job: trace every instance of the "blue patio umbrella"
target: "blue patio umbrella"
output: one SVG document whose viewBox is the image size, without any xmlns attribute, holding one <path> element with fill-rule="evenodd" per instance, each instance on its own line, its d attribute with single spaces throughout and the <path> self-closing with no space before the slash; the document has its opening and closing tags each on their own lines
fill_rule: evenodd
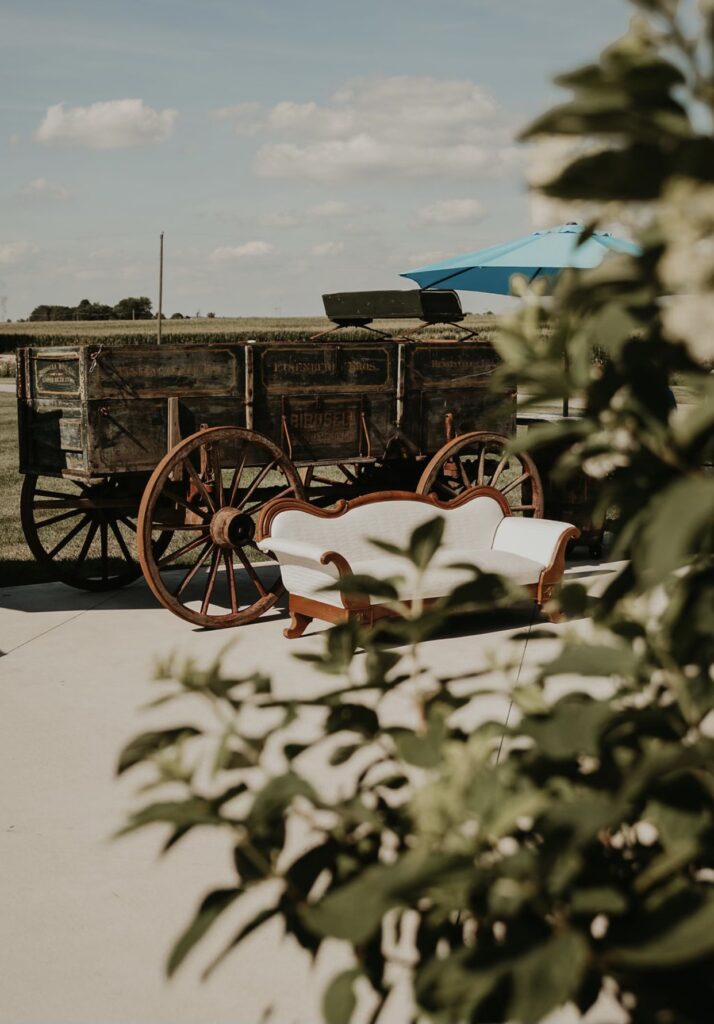
<svg viewBox="0 0 714 1024">
<path fill-rule="evenodd" d="M 604 233 L 594 233 L 582 245 L 578 244 L 584 226 L 580 224 L 571 223 L 539 231 L 519 239 L 430 264 L 401 274 L 417 282 L 422 289 L 445 288 L 510 295 L 510 280 L 515 275 L 523 275 L 529 282 L 539 278 L 553 278 L 565 268 L 589 269 L 598 266 L 609 252 L 639 255 L 641 251 L 637 245 Z"/>
</svg>

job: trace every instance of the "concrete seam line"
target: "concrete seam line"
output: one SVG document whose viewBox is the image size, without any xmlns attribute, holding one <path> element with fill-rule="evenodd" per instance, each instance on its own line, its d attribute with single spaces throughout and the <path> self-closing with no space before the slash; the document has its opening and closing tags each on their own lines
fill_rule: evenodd
<svg viewBox="0 0 714 1024">
<path fill-rule="evenodd" d="M 98 602 L 89 608 L 83 609 L 74 615 L 53 626 L 13 647 L 0 653 L 0 657 L 6 657 L 10 654 L 56 630 L 80 617 L 90 611 L 95 610 L 108 602 L 113 595 L 113 593 L 103 600 Z"/>
</svg>

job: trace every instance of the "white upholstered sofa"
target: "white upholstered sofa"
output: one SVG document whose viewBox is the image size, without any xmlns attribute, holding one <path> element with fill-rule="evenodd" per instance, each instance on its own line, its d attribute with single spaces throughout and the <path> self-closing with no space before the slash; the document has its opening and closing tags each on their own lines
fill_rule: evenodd
<svg viewBox="0 0 714 1024">
<path fill-rule="evenodd" d="M 292 623 L 285 633 L 288 638 L 299 637 L 314 617 L 337 623 L 353 616 L 368 624 L 392 612 L 389 607 L 362 596 L 324 590 L 349 572 L 381 578 L 403 576 L 398 595 L 405 602 L 415 596 L 416 572 L 403 557 L 386 554 L 369 541 L 374 537 L 405 548 L 415 527 L 441 513 L 445 519 L 443 542 L 420 581 L 419 597 L 427 602 L 446 596 L 455 586 L 474 577 L 467 568 L 455 568 L 453 563 L 467 563 L 490 573 L 498 573 L 527 589 L 539 606 L 543 606 L 563 574 L 566 543 L 580 534 L 570 523 L 512 516 L 506 499 L 496 489 L 478 486 L 449 502 L 408 492 L 382 492 L 339 503 L 335 509 L 325 510 L 295 499 L 277 499 L 262 510 L 257 529 L 258 548 L 278 558 L 284 586 L 288 592 Z"/>
</svg>

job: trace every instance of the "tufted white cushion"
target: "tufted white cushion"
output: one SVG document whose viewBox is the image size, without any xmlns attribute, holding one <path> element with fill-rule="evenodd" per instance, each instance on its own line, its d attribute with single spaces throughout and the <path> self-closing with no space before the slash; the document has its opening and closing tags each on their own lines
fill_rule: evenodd
<svg viewBox="0 0 714 1024">
<path fill-rule="evenodd" d="M 340 552 L 350 561 L 374 557 L 376 548 L 369 542 L 372 537 L 383 538 L 394 544 L 405 547 L 416 526 L 441 514 L 446 518 L 444 545 L 449 546 L 490 549 L 497 527 L 504 517 L 498 502 L 487 496 L 481 496 L 461 507 L 444 512 L 420 502 L 391 499 L 351 509 L 344 515 L 331 519 L 326 519 L 296 510 L 286 510 L 275 517 L 271 526 L 271 535 L 276 538 L 288 538 L 320 545 L 323 550 L 333 549 Z M 263 549 L 270 550 L 266 543 Z"/>
<path fill-rule="evenodd" d="M 473 574 L 469 569 L 453 568 L 454 563 L 473 565 L 485 572 L 506 574 L 513 582 L 521 585 L 536 584 L 543 567 L 533 560 L 510 553 L 456 548 L 450 549 L 441 548 L 436 554 L 421 581 L 420 594 L 422 598 L 435 598 L 445 596 L 456 586 L 471 579 Z M 285 587 L 291 593 L 314 598 L 328 604 L 341 606 L 339 591 L 320 593 L 323 588 L 331 585 L 339 577 L 334 565 L 311 564 L 295 554 L 287 564 L 282 563 L 282 576 Z M 354 573 L 367 575 L 380 579 L 391 577 L 403 577 L 398 589 L 400 598 L 409 599 L 415 597 L 417 586 L 417 575 L 414 567 L 406 559 L 385 555 L 362 560 L 349 561 Z"/>
<path fill-rule="evenodd" d="M 570 524 L 551 520 L 505 517 L 496 530 L 493 543 L 494 550 L 526 556 L 537 561 L 544 567 L 549 565 L 560 537 L 570 528 Z"/>
</svg>

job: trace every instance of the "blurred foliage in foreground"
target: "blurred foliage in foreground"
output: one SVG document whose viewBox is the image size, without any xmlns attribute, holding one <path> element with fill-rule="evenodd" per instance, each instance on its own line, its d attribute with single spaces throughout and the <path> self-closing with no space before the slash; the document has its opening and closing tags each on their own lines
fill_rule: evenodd
<svg viewBox="0 0 714 1024">
<path fill-rule="evenodd" d="M 584 418 L 528 435 L 528 444 L 567 442 L 562 471 L 578 466 L 602 481 L 601 505 L 619 510 L 615 552 L 630 562 L 592 610 L 581 586 L 565 586 L 558 599 L 569 617 L 592 613 L 592 622 L 565 628 L 557 656 L 512 687 L 516 716 L 508 728 L 479 716 L 478 704 L 492 677 L 441 678 L 420 663 L 419 644 L 452 613 L 511 601 L 499 579 L 480 576 L 434 610 L 405 612 L 402 619 L 367 636 L 348 625 L 330 630 L 312 696 L 292 700 L 288 679 L 275 685 L 260 675 L 227 679 L 219 667 L 166 667 L 177 699 L 196 694 L 216 711 L 215 726 L 189 724 L 139 737 L 122 752 L 121 771 L 149 760 L 160 791 L 127 822 L 129 830 L 160 822 L 169 826 L 167 849 L 194 827 L 220 827 L 234 844 L 235 881 L 208 894 L 169 957 L 172 973 L 221 914 L 235 914 L 239 925 L 226 954 L 266 921 L 277 916 L 288 934 L 313 955 L 327 936 L 344 940 L 352 950 L 353 967 L 335 978 L 323 996 L 328 1024 L 380 1018 L 394 983 L 406 977 L 414 997 L 414 1016 L 445 1022 L 537 1022 L 565 1002 L 587 1011 L 605 988 L 637 1024 L 703 1024 L 714 1019 L 714 503 L 714 381 L 707 371 L 714 331 L 714 78 L 714 3 L 701 2 L 698 35 L 679 19 L 677 0 L 640 0 L 629 34 L 604 52 L 599 62 L 558 79 L 573 97 L 538 120 L 527 135 L 573 137 L 574 153 L 542 188 L 552 198 L 586 202 L 595 217 L 638 217 L 642 258 L 611 260 L 596 272 L 562 277 L 549 311 L 558 327 L 543 334 L 543 299 L 526 292 L 523 311 L 499 340 L 508 371 L 537 400 L 567 396 L 584 399 Z M 667 383 L 676 372 L 701 399 L 694 408 L 672 412 Z M 405 557 L 424 565 L 439 538 L 439 522 L 415 537 Z M 264 891 L 263 910 L 246 919 L 243 894 Z M 389 583 L 357 581 L 389 600 Z M 598 368 L 590 358 L 594 346 L 608 355 Z M 512 642 L 512 679 L 520 657 L 519 643 Z"/>
</svg>

